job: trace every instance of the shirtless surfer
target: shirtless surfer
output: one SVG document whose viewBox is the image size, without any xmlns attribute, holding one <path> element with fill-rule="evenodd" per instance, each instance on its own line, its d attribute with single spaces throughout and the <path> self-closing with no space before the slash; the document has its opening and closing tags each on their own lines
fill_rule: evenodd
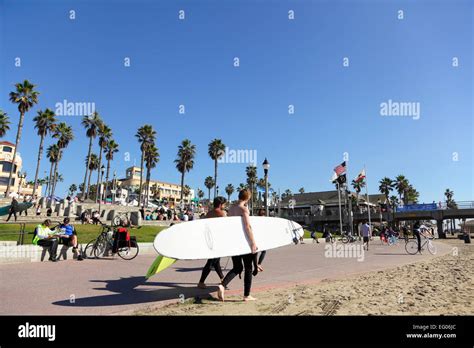
<svg viewBox="0 0 474 348">
<path fill-rule="evenodd" d="M 240 190 L 238 198 L 238 203 L 233 205 L 229 209 L 228 216 L 242 216 L 244 228 L 249 245 L 251 253 L 232 257 L 233 267 L 225 277 L 218 289 L 218 296 L 221 301 L 225 301 L 225 287 L 238 275 L 244 270 L 244 301 L 251 301 L 256 300 L 254 297 L 250 296 L 252 277 L 253 261 L 258 249 L 253 236 L 252 228 L 250 224 L 249 211 L 246 205 L 250 197 L 250 192 L 247 190 Z"/>
<path fill-rule="evenodd" d="M 211 270 L 213 266 L 220 279 L 221 283 L 224 278 L 220 263 L 220 258 L 216 258 L 214 259 L 209 259 L 203 269 L 201 277 L 199 282 L 197 286 L 201 289 L 206 289 L 205 281 Z M 214 198 L 213 205 L 213 210 L 209 211 L 205 217 L 206 218 L 210 218 L 223 217 L 227 216 L 226 211 L 225 213 L 224 207 L 227 201 L 224 197 L 219 196 L 219 197 Z"/>
</svg>

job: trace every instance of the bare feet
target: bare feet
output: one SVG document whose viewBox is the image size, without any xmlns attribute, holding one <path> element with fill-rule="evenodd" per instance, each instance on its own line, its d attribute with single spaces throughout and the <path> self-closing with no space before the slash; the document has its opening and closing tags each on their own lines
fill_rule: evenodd
<svg viewBox="0 0 474 348">
<path fill-rule="evenodd" d="M 219 300 L 221 300 L 223 303 L 225 300 L 225 290 L 224 286 L 220 284 L 219 286 L 218 284 L 218 292 L 217 292 Z"/>
<path fill-rule="evenodd" d="M 207 289 L 207 285 L 206 287 L 205 283 L 198 283 L 197 287 L 200 289 Z"/>
<path fill-rule="evenodd" d="M 249 296 L 244 297 L 243 300 L 243 301 L 247 302 L 252 301 L 256 301 L 257 299 L 249 295 Z"/>
</svg>

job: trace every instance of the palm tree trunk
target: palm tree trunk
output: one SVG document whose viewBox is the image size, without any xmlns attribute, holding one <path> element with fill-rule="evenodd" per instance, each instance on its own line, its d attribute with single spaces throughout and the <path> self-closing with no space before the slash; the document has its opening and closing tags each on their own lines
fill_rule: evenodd
<svg viewBox="0 0 474 348">
<path fill-rule="evenodd" d="M 53 176 L 52 178 L 53 172 L 53 170 L 54 162 L 51 162 L 50 171 L 49 177 L 48 184 L 47 196 L 50 196 L 50 191 L 51 191 Z"/>
<path fill-rule="evenodd" d="M 90 189 L 90 184 L 91 176 L 93 171 L 91 170 L 90 169 L 89 174 L 87 185 L 87 190 L 86 197 L 90 196 L 89 195 Z"/>
<path fill-rule="evenodd" d="M 217 193 L 217 164 L 218 166 L 217 161 L 217 159 L 215 159 L 215 167 L 214 184 L 214 198 L 216 197 Z"/>
<path fill-rule="evenodd" d="M 38 184 L 38 178 L 40 166 L 40 164 L 42 156 L 44 141 L 44 136 L 42 135 L 40 139 L 40 143 L 39 148 L 37 162 L 36 170 L 35 174 L 34 185 L 32 196 L 33 200 L 35 196 Z"/>
<path fill-rule="evenodd" d="M 110 168 L 110 164 L 111 160 L 109 158 L 107 161 L 106 179 L 105 181 L 104 194 L 105 200 L 107 197 L 107 191 L 109 178 Z"/>
<path fill-rule="evenodd" d="M 20 118 L 17 131 L 15 147 L 12 160 L 12 164 L 10 170 L 9 177 L 5 194 L 5 197 L 8 197 L 10 190 L 11 182 L 16 159 L 17 151 L 21 138 L 22 129 L 24 120 L 24 112 L 20 112 Z"/>
<path fill-rule="evenodd" d="M 147 168 L 146 183 L 146 198 L 145 196 L 146 202 L 146 206 L 148 206 L 149 200 L 149 189 L 151 177 L 151 168 Z"/>
<path fill-rule="evenodd" d="M 89 169 L 90 163 L 90 159 L 92 148 L 92 137 L 90 137 L 88 152 L 87 159 L 86 170 L 83 183 L 83 191 L 81 195 L 82 200 L 87 199 L 89 190 L 89 185 L 86 186 L 86 183 Z"/>
<path fill-rule="evenodd" d="M 142 150 L 141 158 L 141 162 L 140 167 L 141 168 L 140 173 L 140 177 L 139 192 L 138 207 L 140 208 L 142 196 L 143 175 L 144 161 L 144 151 Z"/>
<path fill-rule="evenodd" d="M 102 147 L 100 147 L 99 152 L 100 150 L 99 156 L 98 173 L 97 177 L 96 190 L 96 202 L 99 198 L 100 200 L 99 193 L 99 189 L 101 182 L 100 184 L 101 174 L 101 168 L 102 162 L 101 164 L 102 158 Z"/>
<path fill-rule="evenodd" d="M 56 160 L 54 167 L 53 180 L 51 190 L 51 196 L 53 196 L 55 192 L 57 181 L 58 175 L 57 170 L 59 159 L 57 162 Z"/>
<path fill-rule="evenodd" d="M 184 182 L 185 168 L 182 169 L 184 169 L 182 173 L 181 174 L 181 187 L 180 198 L 180 202 L 184 201 L 183 200 L 183 196 L 184 192 L 183 193 L 184 187 Z"/>
</svg>

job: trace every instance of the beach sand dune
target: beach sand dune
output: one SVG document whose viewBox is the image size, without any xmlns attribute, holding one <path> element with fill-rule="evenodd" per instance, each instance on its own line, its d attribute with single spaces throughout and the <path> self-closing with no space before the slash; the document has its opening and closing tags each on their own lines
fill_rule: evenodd
<svg viewBox="0 0 474 348">
<path fill-rule="evenodd" d="M 135 313 L 139 315 L 442 315 L 474 315 L 474 246 L 470 244 L 463 244 L 459 240 L 445 241 L 454 247 L 449 254 L 428 260 L 405 265 L 390 269 L 362 274 L 341 280 L 324 280 L 315 284 L 297 285 L 289 288 L 275 289 L 254 294 L 258 301 L 250 303 L 243 303 L 239 295 L 230 296 L 224 304 L 214 298 L 202 299 L 191 299 L 179 304 L 173 304 L 160 308 L 149 308 Z"/>
</svg>

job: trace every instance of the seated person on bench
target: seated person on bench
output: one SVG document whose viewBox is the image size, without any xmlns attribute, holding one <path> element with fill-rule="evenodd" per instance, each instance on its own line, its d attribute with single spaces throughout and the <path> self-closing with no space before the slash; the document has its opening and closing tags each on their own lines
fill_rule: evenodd
<svg viewBox="0 0 474 348">
<path fill-rule="evenodd" d="M 78 252 L 77 250 L 78 248 L 78 240 L 76 231 L 73 225 L 71 224 L 70 223 L 70 219 L 66 217 L 65 219 L 64 217 L 63 223 L 59 225 L 59 229 L 61 233 L 61 237 L 60 237 L 62 244 L 68 246 L 72 246 L 73 248 L 73 252 L 76 256 Z M 80 253 L 77 257 L 78 262 L 79 261 L 83 260 L 82 256 Z"/>
<path fill-rule="evenodd" d="M 47 219 L 41 224 L 35 228 L 33 243 L 34 245 L 38 245 L 44 247 L 48 247 L 49 253 L 50 254 L 49 261 L 56 262 L 57 258 L 56 259 L 58 244 L 58 239 L 56 235 L 55 236 L 55 231 L 50 229 L 51 224 L 51 220 Z"/>
</svg>

